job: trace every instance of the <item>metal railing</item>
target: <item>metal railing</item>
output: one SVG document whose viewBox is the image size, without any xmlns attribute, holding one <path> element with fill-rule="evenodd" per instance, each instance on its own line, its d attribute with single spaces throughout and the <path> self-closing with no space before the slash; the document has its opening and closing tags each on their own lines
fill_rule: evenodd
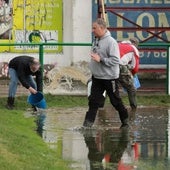
<svg viewBox="0 0 170 170">
<path fill-rule="evenodd" d="M 0 43 L 0 46 L 38 46 L 39 48 L 39 59 L 42 67 L 43 67 L 44 61 L 44 46 L 90 46 L 93 44 L 89 43 Z"/>
<path fill-rule="evenodd" d="M 93 44 L 91 43 L 0 43 L 0 46 L 38 46 L 39 48 L 39 59 L 42 67 L 43 69 L 44 61 L 44 46 L 90 46 Z M 170 61 L 169 57 L 170 53 L 170 43 L 143 43 L 138 45 L 140 46 L 138 47 L 165 47 L 167 52 L 167 56 L 166 69 L 166 78 L 167 76 L 166 83 L 166 92 L 169 96 L 170 94 Z"/>
</svg>

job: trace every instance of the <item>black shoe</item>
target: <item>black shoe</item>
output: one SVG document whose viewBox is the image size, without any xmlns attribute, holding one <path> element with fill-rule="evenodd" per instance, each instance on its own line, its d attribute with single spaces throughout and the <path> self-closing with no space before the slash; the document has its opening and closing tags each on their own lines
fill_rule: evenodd
<svg viewBox="0 0 170 170">
<path fill-rule="evenodd" d="M 122 122 L 122 126 L 121 124 L 120 129 L 128 129 L 129 128 L 128 119 L 124 119 Z"/>
<path fill-rule="evenodd" d="M 14 107 L 14 99 L 16 98 L 12 97 L 8 97 L 6 107 L 7 109 L 12 110 Z"/>
<path fill-rule="evenodd" d="M 131 107 L 131 111 L 129 112 L 133 113 L 136 113 L 137 109 L 137 107 Z"/>
<path fill-rule="evenodd" d="M 129 127 L 129 125 L 127 124 L 122 124 L 120 127 L 120 129 L 128 129 Z"/>
<path fill-rule="evenodd" d="M 12 105 L 6 104 L 6 108 L 9 110 L 13 110 L 14 106 Z"/>
<path fill-rule="evenodd" d="M 86 120 L 85 120 L 83 124 L 84 127 L 92 127 L 93 123 L 93 122 Z"/>
<path fill-rule="evenodd" d="M 35 107 L 37 106 L 32 106 L 32 108 L 33 112 L 37 112 L 39 110 Z"/>
</svg>

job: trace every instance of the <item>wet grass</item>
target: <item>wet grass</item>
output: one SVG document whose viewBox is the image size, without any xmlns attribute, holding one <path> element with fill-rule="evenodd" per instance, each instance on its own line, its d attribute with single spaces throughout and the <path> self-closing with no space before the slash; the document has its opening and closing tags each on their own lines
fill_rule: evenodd
<svg viewBox="0 0 170 170">
<path fill-rule="evenodd" d="M 8 110 L 3 107 L 7 99 L 0 98 L 0 135 L 0 169 L 3 170 L 24 170 L 22 169 L 29 170 L 39 170 L 37 169 L 45 170 L 49 169 L 50 170 L 69 170 L 68 166 L 68 162 L 62 160 L 61 155 L 61 149 L 62 149 L 60 144 L 56 144 L 56 150 L 49 149 L 49 147 L 36 132 L 36 125 L 34 121 L 36 119 L 33 117 L 26 118 L 24 115 L 26 108 L 28 108 L 25 97 L 20 97 L 16 99 L 16 110 Z"/>
<path fill-rule="evenodd" d="M 69 163 L 62 160 L 61 153 L 62 148 L 60 144 L 55 144 L 57 145 L 56 150 L 51 150 L 48 146 L 36 132 L 35 118 L 33 117 L 27 118 L 23 116 L 27 108 L 30 107 L 26 102 L 27 98 L 26 96 L 16 97 L 16 105 L 15 110 L 8 110 L 5 108 L 6 98 L 0 98 L 0 160 L 1 170 L 11 170 L 15 169 L 20 170 L 34 170 L 38 169 L 45 170 L 49 169 L 52 170 L 65 170 L 69 169 L 68 166 Z M 88 101 L 87 97 L 77 96 L 56 96 L 48 94 L 49 95 L 45 95 L 46 100 L 49 108 L 52 107 L 67 107 L 87 106 Z M 151 106 L 170 107 L 170 96 L 164 95 L 140 95 L 137 97 L 138 101 L 138 105 Z M 125 104 L 128 105 L 128 101 L 127 96 L 123 96 L 122 98 Z M 106 103 L 109 103 L 109 100 L 107 98 Z"/>
<path fill-rule="evenodd" d="M 87 106 L 88 102 L 87 97 L 85 96 L 58 96 L 50 95 L 50 94 L 46 96 L 46 100 L 48 101 L 48 106 L 51 107 L 70 107 L 83 106 Z M 138 95 L 137 98 L 138 106 L 142 105 L 143 106 L 159 106 L 170 107 L 170 96 L 166 95 L 150 95 L 146 94 L 148 95 Z M 122 98 L 122 99 L 125 105 L 129 105 L 128 99 L 126 94 L 125 96 L 123 93 Z M 107 97 L 106 103 L 109 103 L 109 99 Z"/>
<path fill-rule="evenodd" d="M 155 94 L 151 95 L 153 94 L 149 95 L 148 94 L 146 95 L 138 95 L 137 98 L 137 102 L 138 106 L 151 106 L 166 107 L 170 107 L 170 96 L 166 95 L 153 95 Z M 129 104 L 127 96 L 124 96 L 123 99 L 124 103 L 127 105 Z"/>
</svg>

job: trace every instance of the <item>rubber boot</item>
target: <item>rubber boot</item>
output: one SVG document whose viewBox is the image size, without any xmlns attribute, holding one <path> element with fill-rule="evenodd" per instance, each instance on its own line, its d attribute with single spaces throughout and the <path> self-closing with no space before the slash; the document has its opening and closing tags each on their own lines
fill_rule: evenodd
<svg viewBox="0 0 170 170">
<path fill-rule="evenodd" d="M 37 106 L 32 105 L 32 108 L 33 112 L 37 112 L 39 110 L 35 107 Z"/>
<path fill-rule="evenodd" d="M 88 128 L 92 127 L 93 123 L 93 122 L 86 120 L 84 120 L 83 127 L 90 127 Z"/>
<path fill-rule="evenodd" d="M 129 128 L 128 119 L 129 118 L 125 119 L 122 121 L 122 125 L 121 125 L 120 129 L 128 129 Z"/>
<path fill-rule="evenodd" d="M 12 110 L 14 107 L 14 99 L 16 98 L 12 97 L 8 97 L 6 107 L 7 109 Z"/>
</svg>

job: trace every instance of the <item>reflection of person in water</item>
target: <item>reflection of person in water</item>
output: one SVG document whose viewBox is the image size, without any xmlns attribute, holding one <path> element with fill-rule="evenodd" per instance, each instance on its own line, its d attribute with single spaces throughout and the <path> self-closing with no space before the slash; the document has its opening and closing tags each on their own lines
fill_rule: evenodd
<svg viewBox="0 0 170 170">
<path fill-rule="evenodd" d="M 12 12 L 11 8 L 12 9 L 9 3 L 9 0 L 0 0 L 0 39 L 6 39 L 10 38 L 10 33 L 12 26 Z"/>
<path fill-rule="evenodd" d="M 88 158 L 90 163 L 90 170 L 107 170 L 107 166 L 108 167 L 110 167 L 108 169 L 116 169 L 120 170 L 120 163 L 122 163 L 122 156 L 124 153 L 128 145 L 128 136 L 127 131 L 115 132 L 111 130 L 105 130 L 107 131 L 100 132 L 94 137 L 93 135 L 89 135 L 85 133 L 84 132 L 84 136 L 85 142 L 89 150 L 88 154 Z M 130 169 L 133 169 L 132 165 Z M 116 133 L 116 137 L 115 135 Z"/>
<path fill-rule="evenodd" d="M 39 112 L 41 113 L 37 116 L 36 122 L 37 126 L 37 132 L 42 138 L 44 130 L 44 126 L 46 118 L 46 113 L 42 111 L 43 112 Z"/>
</svg>

